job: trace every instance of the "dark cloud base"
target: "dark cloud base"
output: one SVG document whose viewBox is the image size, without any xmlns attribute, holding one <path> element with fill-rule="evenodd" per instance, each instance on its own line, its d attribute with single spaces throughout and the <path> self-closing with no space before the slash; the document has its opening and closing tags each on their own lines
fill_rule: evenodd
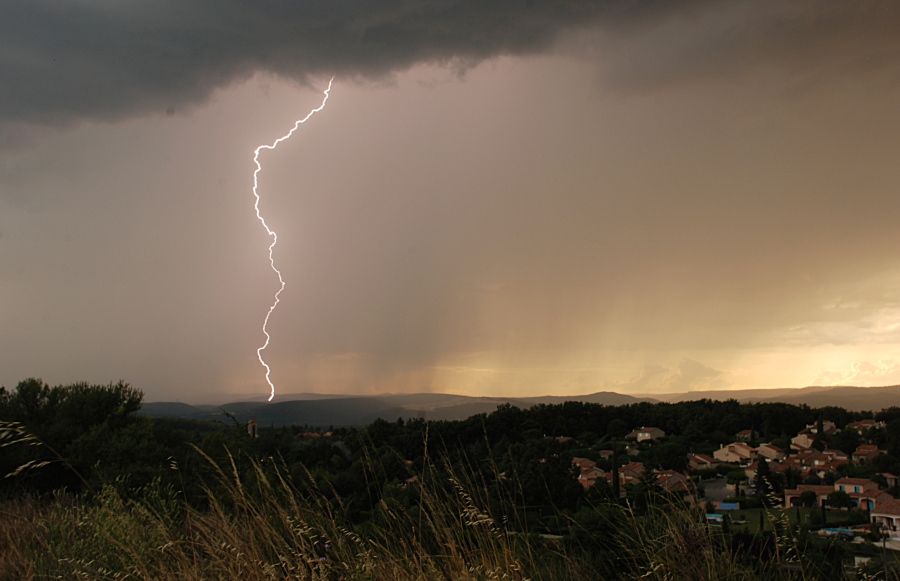
<svg viewBox="0 0 900 581">
<path fill-rule="evenodd" d="M 0 28 L 0 127 L 12 124 L 65 125 L 81 120 L 114 120 L 138 114 L 167 112 L 201 102 L 214 90 L 264 70 L 305 83 L 312 76 L 377 77 L 421 63 L 446 63 L 466 67 L 497 55 L 524 55 L 547 51 L 563 33 L 582 26 L 599 26 L 616 43 L 644 35 L 652 39 L 622 58 L 617 49 L 601 42 L 597 58 L 605 61 L 611 81 L 638 86 L 731 71 L 767 61 L 824 70 L 896 69 L 900 32 L 900 6 L 887 0 L 854 2 L 830 1 L 769 2 L 754 0 L 725 3 L 703 0 L 673 2 L 654 0 L 302 0 L 296 1 L 180 0 L 112 2 L 13 0 L 4 4 Z"/>
<path fill-rule="evenodd" d="M 312 74 L 378 76 L 420 62 L 476 62 L 498 54 L 521 54 L 545 50 L 562 28 L 595 20 L 618 2 L 571 0 L 565 2 L 452 0 L 414 2 L 394 1 L 219 1 L 185 0 L 154 2 L 93 3 L 28 0 L 6 4 L 0 30 L 0 72 L 4 87 L 0 101 L 0 122 L 62 124 L 80 119 L 114 119 L 146 111 L 164 111 L 204 99 L 210 91 L 263 70 L 304 81 Z"/>
</svg>

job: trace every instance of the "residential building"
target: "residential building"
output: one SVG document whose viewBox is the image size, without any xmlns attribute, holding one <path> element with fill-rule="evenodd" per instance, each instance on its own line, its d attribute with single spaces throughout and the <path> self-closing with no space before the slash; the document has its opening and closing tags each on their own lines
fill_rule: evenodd
<svg viewBox="0 0 900 581">
<path fill-rule="evenodd" d="M 756 449 L 743 442 L 736 442 L 726 445 L 714 452 L 713 457 L 721 462 L 744 464 L 749 464 L 757 457 L 757 453 Z"/>
<path fill-rule="evenodd" d="M 852 422 L 847 424 L 843 429 L 851 429 L 856 431 L 861 435 L 867 431 L 874 428 L 885 429 L 886 425 L 885 422 L 879 421 L 872 419 L 866 419 L 855 422 Z"/>
<path fill-rule="evenodd" d="M 829 420 L 825 420 L 822 422 L 823 431 L 824 435 L 830 435 L 839 431 L 836 426 L 834 422 Z M 807 425 L 804 429 L 799 432 L 799 434 L 809 434 L 814 436 L 817 435 L 818 429 L 818 422 L 813 424 Z"/>
<path fill-rule="evenodd" d="M 688 464 L 692 470 L 714 469 L 718 467 L 719 461 L 716 459 L 707 455 L 701 454 L 694 454 L 689 457 Z"/>
<path fill-rule="evenodd" d="M 877 456 L 887 452 L 883 450 L 879 450 L 876 445 L 865 444 L 858 447 L 857 450 L 853 452 L 852 457 L 853 461 L 863 465 L 869 463 Z"/>
<path fill-rule="evenodd" d="M 667 470 L 669 471 L 655 471 L 657 478 L 657 482 L 664 491 L 669 492 L 686 492 L 690 490 L 690 480 L 684 475 L 675 471 Z"/>
<path fill-rule="evenodd" d="M 747 442 L 758 438 L 758 434 L 755 430 L 746 429 L 738 432 L 735 437 L 737 441 Z"/>
<path fill-rule="evenodd" d="M 635 430 L 625 436 L 626 439 L 635 439 L 639 442 L 650 440 L 655 440 L 665 437 L 665 431 L 655 427 L 642 427 Z"/>
<path fill-rule="evenodd" d="M 639 462 L 632 462 L 627 464 L 619 469 L 620 474 L 630 478 L 636 479 L 640 477 L 645 470 L 643 463 Z"/>
<path fill-rule="evenodd" d="M 832 486 L 820 485 L 801 485 L 794 489 L 785 491 L 785 507 L 796 506 L 800 504 L 800 496 L 804 491 L 811 490 L 815 492 L 817 496 L 816 506 L 820 506 L 827 501 L 828 495 L 837 490 L 846 492 L 857 507 L 872 511 L 882 503 L 893 498 L 889 493 L 879 489 L 878 484 L 871 480 L 858 478 L 840 478 Z"/>
<path fill-rule="evenodd" d="M 835 489 L 847 492 L 854 500 L 857 506 L 866 510 L 872 510 L 878 503 L 880 499 L 892 498 L 891 495 L 879 489 L 878 484 L 870 479 L 844 477 L 836 481 L 834 485 Z"/>
<path fill-rule="evenodd" d="M 891 498 L 881 501 L 870 513 L 870 517 L 873 523 L 878 523 L 882 525 L 884 530 L 895 540 L 900 534 L 900 500 Z"/>
<path fill-rule="evenodd" d="M 816 495 L 816 501 L 812 506 L 821 506 L 827 503 L 827 498 L 830 493 L 834 492 L 834 486 L 824 485 L 800 485 L 795 489 L 785 490 L 785 507 L 801 506 L 801 502 L 800 498 L 803 492 L 808 491 L 813 491 Z"/>
<path fill-rule="evenodd" d="M 594 485 L 599 478 L 603 478 L 605 474 L 603 470 L 597 467 L 594 461 L 586 458 L 574 457 L 571 462 L 579 469 L 578 482 L 586 489 Z"/>
<path fill-rule="evenodd" d="M 816 437 L 808 433 L 801 433 L 791 439 L 791 448 L 795 450 L 801 451 L 810 449 Z"/>
<path fill-rule="evenodd" d="M 756 448 L 758 456 L 761 456 L 773 460 L 779 461 L 784 459 L 788 454 L 782 449 L 769 443 L 763 443 Z"/>
</svg>

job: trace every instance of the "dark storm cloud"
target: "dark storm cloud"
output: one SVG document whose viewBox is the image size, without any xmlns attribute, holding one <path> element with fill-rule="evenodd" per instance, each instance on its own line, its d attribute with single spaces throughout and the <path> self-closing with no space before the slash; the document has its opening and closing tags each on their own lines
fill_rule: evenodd
<svg viewBox="0 0 900 581">
<path fill-rule="evenodd" d="M 620 34 L 611 34 L 594 48 L 600 55 L 614 53 L 625 55 L 606 62 L 606 81 L 613 85 L 642 89 L 709 78 L 728 78 L 751 69 L 770 68 L 784 70 L 797 75 L 794 88 L 814 87 L 860 77 L 875 77 L 894 85 L 900 77 L 900 3 L 883 0 L 865 0 L 858 2 L 803 0 L 792 2 L 752 1 L 738 2 L 709 2 L 691 9 L 682 10 L 673 17 L 645 28 L 623 27 Z"/>
<path fill-rule="evenodd" d="M 264 70 L 304 82 L 310 75 L 377 76 L 425 62 L 468 66 L 498 54 L 529 54 L 547 50 L 565 29 L 592 24 L 612 32 L 612 43 L 648 32 L 653 42 L 621 59 L 601 42 L 599 59 L 607 61 L 611 76 L 639 86 L 658 80 L 700 75 L 769 60 L 795 62 L 838 60 L 835 66 L 879 68 L 896 67 L 899 7 L 893 2 L 745 2 L 622 0 L 339 0 L 259 1 L 239 0 L 85 1 L 13 0 L 4 4 L 0 27 L 0 124 L 64 124 L 81 119 L 110 120 L 148 112 L 169 113 L 204 100 L 212 90 Z"/>
<path fill-rule="evenodd" d="M 223 1 L 181 0 L 146 2 L 61 2 L 45 0 L 24 0 L 5 3 L 0 21 L 0 76 L 4 87 L 0 101 L 0 121 L 57 124 L 79 119 L 111 119 L 145 111 L 165 111 L 202 100 L 212 90 L 263 69 L 302 81 L 313 74 L 378 75 L 423 62 L 460 60 L 473 63 L 497 54 L 535 52 L 547 47 L 561 27 L 596 19 L 614 3 L 579 0 L 553 2 L 509 0 L 499 1 L 469 0 L 386 1 L 332 0 L 270 1 L 227 0 Z"/>
</svg>

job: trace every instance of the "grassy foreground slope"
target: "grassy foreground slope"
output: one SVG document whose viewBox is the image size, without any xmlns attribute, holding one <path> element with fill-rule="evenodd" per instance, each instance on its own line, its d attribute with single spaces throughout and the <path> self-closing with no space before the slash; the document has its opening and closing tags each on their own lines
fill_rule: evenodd
<svg viewBox="0 0 900 581">
<path fill-rule="evenodd" d="M 683 469 L 688 449 L 708 449 L 740 427 L 757 426 L 763 434 L 789 434 L 821 416 L 842 424 L 859 418 L 841 409 L 815 410 L 800 406 L 703 401 L 690 403 L 611 406 L 573 402 L 522 409 L 507 405 L 464 421 L 378 420 L 362 429 L 342 428 L 320 434 L 308 426 L 260 427 L 255 438 L 244 424 L 137 416 L 142 394 L 126 384 L 51 386 L 27 379 L 10 392 L 0 388 L 0 476 L 0 522 L 0 580 L 41 579 L 249 579 L 572 579 L 896 579 L 896 564 L 887 551 L 806 535 L 807 519 L 790 520 L 779 508 L 760 511 L 752 528 L 708 525 L 702 507 L 689 507 L 690 494 L 663 493 L 654 477 L 640 478 L 619 493 L 602 480 L 584 489 L 572 458 L 589 456 L 609 469 L 635 459 L 665 470 Z M 900 409 L 881 411 L 886 467 L 900 474 Z M 638 447 L 638 456 L 625 457 L 623 437 L 634 425 L 658 425 L 671 434 L 663 441 Z M 872 557 L 865 570 L 854 569 L 854 556 Z M 601 447 L 614 455 L 601 459 Z"/>
<path fill-rule="evenodd" d="M 552 537 L 520 533 L 522 523 L 496 517 L 474 475 L 462 476 L 434 466 L 406 489 L 420 500 L 410 509 L 391 498 L 401 490 L 386 491 L 372 520 L 358 527 L 343 518 L 341 505 L 324 496 L 311 484 L 300 488 L 275 471 L 269 476 L 260 468 L 249 479 L 217 466 L 218 478 L 207 489 L 206 505 L 199 509 L 179 498 L 179 491 L 151 486 L 133 492 L 127 499 L 108 486 L 94 498 L 59 495 L 50 500 L 25 497 L 4 502 L 0 522 L 0 579 L 137 579 L 150 581 L 218 579 L 250 581 L 280 579 L 314 580 L 529 579 L 589 580 L 604 579 L 844 579 L 841 563 L 822 558 L 829 552 L 806 546 L 797 530 L 773 520 L 769 532 L 741 540 L 745 547 L 703 521 L 701 513 L 682 505 L 653 506 L 642 515 L 616 504 L 598 512 L 593 527 L 572 520 L 565 534 Z M 499 511 L 516 515 L 515 507 L 504 506 Z"/>
</svg>

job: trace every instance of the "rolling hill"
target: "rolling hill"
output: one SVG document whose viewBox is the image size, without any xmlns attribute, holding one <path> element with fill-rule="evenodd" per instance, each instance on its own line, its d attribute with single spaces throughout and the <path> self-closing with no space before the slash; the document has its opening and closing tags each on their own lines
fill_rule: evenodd
<svg viewBox="0 0 900 581">
<path fill-rule="evenodd" d="M 321 427 L 364 426 L 379 418 L 394 422 L 399 418 L 421 418 L 433 420 L 461 420 L 480 413 L 490 413 L 499 406 L 508 403 L 524 409 L 539 404 L 555 404 L 573 400 L 610 405 L 622 405 L 651 400 L 610 392 L 601 392 L 594 394 L 568 397 L 554 396 L 521 398 L 475 397 L 446 394 L 387 394 L 372 396 L 342 396 L 306 398 L 302 396 L 283 396 L 298 398 L 265 402 L 246 401 L 229 403 L 220 406 L 187 404 L 178 402 L 152 402 L 143 404 L 140 413 L 156 417 L 168 417 L 228 421 L 223 409 L 240 421 L 256 420 L 261 426 L 304 425 Z"/>
<path fill-rule="evenodd" d="M 515 398 L 493 397 L 475 397 L 447 394 L 424 393 L 412 394 L 382 394 L 374 396 L 329 396 L 321 394 L 297 394 L 282 396 L 274 402 L 258 401 L 240 401 L 220 405 L 193 405 L 177 402 L 153 402 L 144 404 L 140 413 L 152 416 L 228 421 L 223 409 L 241 421 L 256 420 L 261 426 L 306 425 L 319 427 L 364 426 L 379 418 L 394 422 L 399 418 L 422 418 L 432 420 L 461 420 L 480 413 L 490 413 L 503 403 L 525 408 L 540 404 L 557 404 L 569 401 L 577 401 L 607 405 L 625 405 L 642 402 L 674 402 L 704 399 L 721 400 L 734 399 L 743 403 L 764 402 L 778 402 L 815 407 L 836 406 L 855 411 L 869 410 L 876 411 L 893 406 L 900 406 L 900 386 L 864 388 L 847 386 L 839 387 L 814 387 L 723 391 L 701 391 L 673 394 L 652 394 L 642 398 L 609 391 L 577 396 L 548 396 Z"/>
</svg>

